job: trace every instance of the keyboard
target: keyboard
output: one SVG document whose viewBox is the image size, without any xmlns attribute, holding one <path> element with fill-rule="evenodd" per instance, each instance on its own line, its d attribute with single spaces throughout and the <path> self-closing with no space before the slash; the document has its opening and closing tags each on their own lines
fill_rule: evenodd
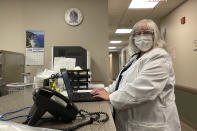
<svg viewBox="0 0 197 131">
<path fill-rule="evenodd" d="M 102 99 L 100 98 L 96 98 L 92 97 L 92 95 L 88 92 L 85 92 L 81 93 L 73 93 L 72 96 L 72 101 L 75 102 L 85 102 L 98 101 L 102 101 Z"/>
</svg>

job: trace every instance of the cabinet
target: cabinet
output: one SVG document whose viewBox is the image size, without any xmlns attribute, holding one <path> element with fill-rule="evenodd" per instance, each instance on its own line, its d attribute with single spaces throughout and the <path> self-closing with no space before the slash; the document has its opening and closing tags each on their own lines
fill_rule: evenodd
<svg viewBox="0 0 197 131">
<path fill-rule="evenodd" d="M 5 85 L 9 83 L 19 82 L 23 82 L 23 76 L 20 74 L 24 72 L 25 62 L 25 58 L 24 54 L 20 53 L 13 52 L 9 51 L 0 50 L 0 96 L 5 95 L 9 92 L 8 91 Z"/>
</svg>

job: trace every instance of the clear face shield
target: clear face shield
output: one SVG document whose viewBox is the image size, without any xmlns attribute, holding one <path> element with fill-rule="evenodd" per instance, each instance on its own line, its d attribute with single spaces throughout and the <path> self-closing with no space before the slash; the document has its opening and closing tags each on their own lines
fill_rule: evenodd
<svg viewBox="0 0 197 131">
<path fill-rule="evenodd" d="M 142 30 L 138 31 L 134 31 L 132 35 L 133 35 L 133 38 L 135 38 L 141 35 L 152 35 L 153 38 L 154 36 L 154 31 L 152 30 Z"/>
</svg>

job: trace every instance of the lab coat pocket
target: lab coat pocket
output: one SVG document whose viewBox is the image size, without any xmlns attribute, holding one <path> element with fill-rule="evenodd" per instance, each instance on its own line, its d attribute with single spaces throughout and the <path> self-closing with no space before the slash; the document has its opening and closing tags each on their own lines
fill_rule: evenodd
<svg viewBox="0 0 197 131">
<path fill-rule="evenodd" d="M 128 131 L 169 131 L 168 128 L 167 124 L 160 123 L 154 124 L 156 123 L 145 123 L 137 122 L 129 121 L 128 124 L 129 124 L 128 127 Z"/>
</svg>

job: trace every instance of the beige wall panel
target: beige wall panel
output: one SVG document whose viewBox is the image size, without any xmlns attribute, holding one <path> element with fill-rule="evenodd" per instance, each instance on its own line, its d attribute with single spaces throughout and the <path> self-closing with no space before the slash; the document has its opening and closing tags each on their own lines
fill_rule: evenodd
<svg viewBox="0 0 197 131">
<path fill-rule="evenodd" d="M 112 57 L 113 57 L 111 53 L 109 55 L 109 67 L 110 65 L 109 69 L 110 73 L 109 72 L 110 76 L 109 74 L 110 78 L 110 81 L 112 81 L 113 77 L 113 63 L 112 59 L 113 61 Z"/>
<path fill-rule="evenodd" d="M 45 34 L 45 49 L 44 66 L 30 66 L 26 67 L 26 71 L 29 71 L 34 75 L 42 69 L 50 67 L 51 61 L 51 51 L 53 46 L 81 46 L 90 51 L 91 57 L 91 66 L 92 74 L 93 81 L 101 81 L 108 85 L 109 75 L 108 46 L 108 23 L 107 12 L 108 2 L 105 0 L 0 0 L 0 40 L 0 49 L 5 50 L 18 52 L 25 53 L 25 44 L 26 40 L 25 31 L 28 30 L 44 30 Z M 80 9 L 84 13 L 84 18 L 83 22 L 80 26 L 74 27 L 70 26 L 65 23 L 64 18 L 65 10 L 72 7 Z"/>
<path fill-rule="evenodd" d="M 112 80 L 114 80 L 118 77 L 119 71 L 119 52 L 113 52 L 112 55 L 112 63 L 113 67 L 112 76 Z"/>
<path fill-rule="evenodd" d="M 196 15 L 197 9 L 197 1 L 195 0 L 188 0 L 176 9 L 163 19 L 161 21 L 161 28 L 166 28 L 166 40 L 168 44 L 168 50 L 172 56 L 173 57 L 174 67 L 176 75 L 176 84 L 189 87 L 197 88 L 197 84 L 196 80 L 197 76 L 197 51 L 193 51 L 194 40 L 197 40 L 197 30 L 196 26 L 197 20 L 197 13 Z M 186 24 L 182 24 L 181 25 L 180 20 L 184 15 L 186 18 Z"/>
</svg>

